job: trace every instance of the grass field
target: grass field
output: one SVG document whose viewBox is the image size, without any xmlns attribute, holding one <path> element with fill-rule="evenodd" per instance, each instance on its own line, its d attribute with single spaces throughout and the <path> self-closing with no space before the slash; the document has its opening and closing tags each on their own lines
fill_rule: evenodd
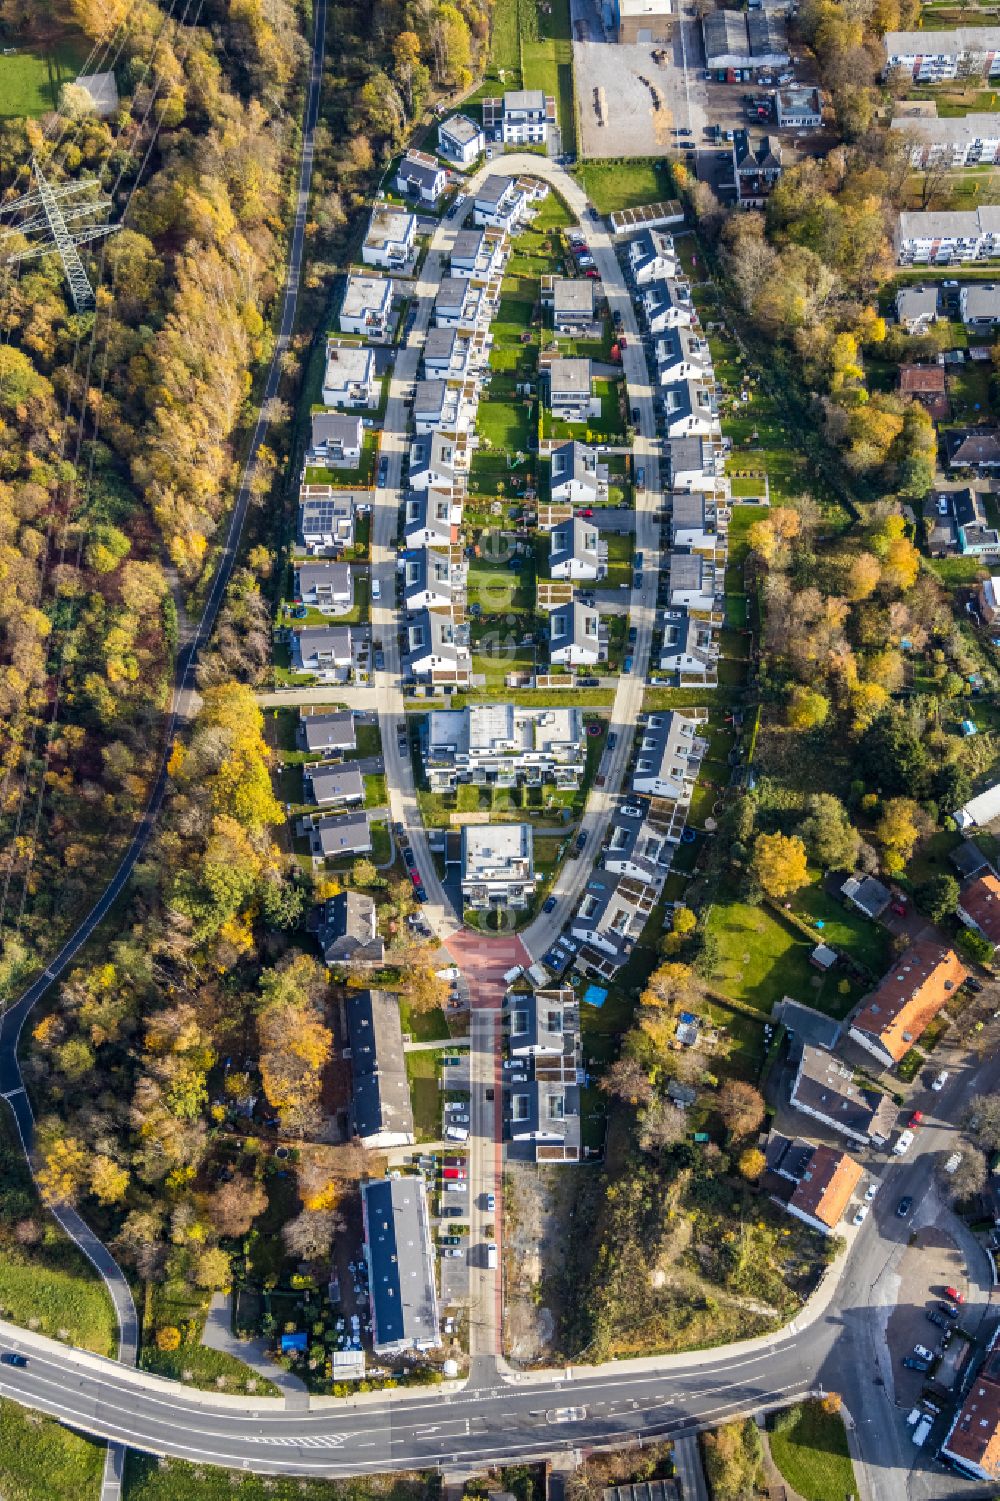
<svg viewBox="0 0 1000 1501">
<path fill-rule="evenodd" d="M 171 1352 L 163 1352 L 152 1346 L 145 1348 L 142 1355 L 142 1367 L 168 1379 L 180 1381 L 204 1390 L 222 1390 L 232 1394 L 255 1394 L 261 1396 L 278 1396 L 279 1388 L 259 1375 L 248 1365 L 229 1354 L 200 1345 L 188 1345 Z"/>
<path fill-rule="evenodd" d="M 439 1139 L 442 1127 L 442 1094 L 438 1086 L 438 1068 L 440 1055 L 435 1051 L 408 1052 L 405 1057 L 414 1117 L 415 1133 L 418 1141 L 433 1141 Z"/>
<path fill-rule="evenodd" d="M 61 86 L 74 80 L 86 58 L 88 51 L 85 39 L 81 36 L 78 41 L 66 40 L 42 51 L 18 50 L 14 55 L 0 57 L 0 119 L 28 116 L 37 116 L 57 108 Z"/>
<path fill-rule="evenodd" d="M 376 1489 L 370 1481 L 356 1482 L 256 1476 L 208 1466 L 197 1466 L 176 1460 L 160 1461 L 153 1457 L 129 1451 L 122 1501 L 360 1501 L 377 1494 L 380 1501 L 424 1501 L 436 1492 L 421 1478 L 393 1478 Z M 89 1491 L 76 1493 L 80 1499 L 97 1494 L 93 1486 Z M 48 1493 L 46 1501 L 62 1501 L 61 1497 Z"/>
<path fill-rule="evenodd" d="M 734 893 L 722 888 L 708 918 L 707 929 L 718 945 L 718 958 L 709 983 L 721 993 L 768 1013 L 776 1002 L 787 996 L 835 1016 L 845 1015 L 860 989 L 855 987 L 846 995 L 839 994 L 836 970 L 823 975 L 808 963 L 813 944 L 765 906 L 752 906 L 738 900 Z"/>
<path fill-rule="evenodd" d="M 773 1461 L 791 1488 L 807 1501 L 842 1501 L 858 1494 L 843 1421 L 839 1413 L 826 1412 L 819 1401 L 810 1401 L 785 1411 L 776 1418 L 774 1431 L 768 1436 Z"/>
<path fill-rule="evenodd" d="M 672 181 L 668 167 L 649 159 L 615 161 L 587 161 L 580 164 L 576 170 L 578 180 L 599 212 L 605 214 L 658 201 L 672 195 Z"/>
<path fill-rule="evenodd" d="M 99 1495 L 104 1463 L 104 1447 L 72 1432 L 54 1421 L 23 1409 L 14 1403 L 0 1399 L 0 1493 L 6 1501 L 77 1501 Z"/>
</svg>

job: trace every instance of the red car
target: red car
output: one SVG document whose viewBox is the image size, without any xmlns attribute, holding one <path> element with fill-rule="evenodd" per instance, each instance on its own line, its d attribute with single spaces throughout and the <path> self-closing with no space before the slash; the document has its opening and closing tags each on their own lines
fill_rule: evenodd
<svg viewBox="0 0 1000 1501">
<path fill-rule="evenodd" d="M 908 1127 L 915 1127 L 920 1125 L 924 1120 L 923 1112 L 919 1110 L 914 1110 L 910 1116 L 908 1122 Z"/>
<path fill-rule="evenodd" d="M 443 1170 L 443 1178 L 450 1181 L 461 1181 L 466 1179 L 467 1175 L 466 1170 L 455 1167 L 445 1167 Z"/>
<path fill-rule="evenodd" d="M 945 1296 L 952 1302 L 959 1305 L 963 1305 L 965 1301 L 965 1296 L 954 1287 L 947 1287 L 945 1290 Z"/>
<path fill-rule="evenodd" d="M 586 277 L 593 279 L 599 279 L 599 274 L 597 270 L 593 268 L 586 270 Z"/>
<path fill-rule="evenodd" d="M 577 517 L 585 519 L 589 519 L 593 517 L 594 513 L 592 508 L 587 508 L 585 509 L 581 509 L 576 512 Z"/>
<path fill-rule="evenodd" d="M 419 887 L 423 884 L 419 873 L 416 869 L 412 869 L 410 872 L 412 882 L 415 887 Z"/>
</svg>

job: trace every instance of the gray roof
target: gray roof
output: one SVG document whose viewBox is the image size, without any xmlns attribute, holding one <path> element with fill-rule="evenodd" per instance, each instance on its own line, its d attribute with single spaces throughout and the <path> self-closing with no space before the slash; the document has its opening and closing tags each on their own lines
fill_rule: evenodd
<svg viewBox="0 0 1000 1501">
<path fill-rule="evenodd" d="M 448 555 L 424 546 L 407 551 L 404 556 L 404 597 L 407 602 L 426 592 L 435 596 L 444 596 L 451 602 L 461 592 L 462 586 L 458 575 L 454 572 Z"/>
<path fill-rule="evenodd" d="M 351 571 L 348 564 L 340 562 L 305 562 L 297 561 L 294 565 L 294 581 L 297 592 L 301 595 L 315 591 L 320 599 L 325 595 L 342 594 L 351 590 Z"/>
<path fill-rule="evenodd" d="M 468 144 L 482 134 L 482 127 L 467 116 L 459 113 L 442 122 L 438 130 L 444 132 L 463 145 Z"/>
<path fill-rule="evenodd" d="M 719 650 L 715 634 L 711 626 L 691 615 L 685 606 L 668 612 L 665 620 L 661 658 L 662 666 L 675 656 L 684 655 L 707 666 L 717 660 Z"/>
<path fill-rule="evenodd" d="M 701 555 L 678 552 L 672 552 L 669 556 L 669 573 L 670 587 L 672 591 L 683 590 L 703 590 L 705 586 L 705 560 Z"/>
<path fill-rule="evenodd" d="M 510 1048 L 562 1052 L 564 1045 L 564 1024 L 567 1010 L 562 991 L 541 991 L 527 995 L 519 994 L 512 998 L 508 1007 L 510 1018 Z M 576 1015 L 575 998 L 571 991 L 572 1014 Z"/>
<path fill-rule="evenodd" d="M 459 334 L 457 328 L 432 326 L 426 332 L 423 350 L 423 358 L 425 365 L 432 359 L 441 359 L 450 360 Z"/>
<path fill-rule="evenodd" d="M 658 365 L 663 366 L 685 361 L 701 368 L 709 375 L 712 371 L 712 357 L 707 341 L 691 328 L 677 327 L 664 330 L 657 338 L 655 352 Z"/>
<path fill-rule="evenodd" d="M 558 607 L 550 616 L 550 653 L 573 644 L 589 646 L 596 650 L 599 643 L 599 612 L 575 599 L 567 605 Z"/>
<path fill-rule="evenodd" d="M 323 536 L 332 537 L 340 528 L 340 523 L 353 520 L 355 505 L 355 494 L 350 491 L 330 491 L 325 494 L 300 498 L 298 514 L 298 539 L 304 546 L 306 537 Z"/>
<path fill-rule="evenodd" d="M 824 1049 L 806 1045 L 803 1050 L 798 1073 L 792 1089 L 791 1103 L 812 1111 L 846 1134 L 866 1138 L 886 1138 L 896 1113 L 896 1107 L 890 1096 L 855 1083 L 852 1070 Z"/>
<path fill-rule="evenodd" d="M 568 441 L 551 450 L 550 486 L 553 491 L 560 485 L 572 480 L 586 487 L 596 497 L 598 490 L 598 471 L 599 459 L 597 450 L 577 441 Z"/>
<path fill-rule="evenodd" d="M 370 827 L 367 812 L 361 811 L 317 819 L 310 829 L 310 843 L 313 854 L 329 860 L 369 852 L 372 847 Z"/>
<path fill-rule="evenodd" d="M 314 801 L 319 804 L 342 801 L 363 800 L 365 790 L 363 776 L 357 763 L 353 762 L 343 765 L 327 765 L 323 763 L 303 767 L 303 779 Z"/>
<path fill-rule="evenodd" d="M 711 388 L 699 381 L 689 378 L 664 384 L 661 392 L 669 421 L 674 422 L 717 417 L 717 410 L 714 394 Z"/>
<path fill-rule="evenodd" d="M 475 198 L 476 203 L 494 207 L 498 206 L 513 185 L 513 180 L 492 173 L 476 191 Z"/>
<path fill-rule="evenodd" d="M 711 439 L 701 435 L 689 436 L 670 437 L 668 448 L 671 478 L 683 471 L 703 471 L 710 475 L 714 475 L 718 450 L 717 444 Z"/>
<path fill-rule="evenodd" d="M 434 303 L 435 310 L 457 311 L 461 312 L 470 291 L 469 281 L 465 278 L 450 276 L 445 276 L 440 281 Z"/>
<path fill-rule="evenodd" d="M 440 1343 L 439 1320 L 424 1181 L 416 1176 L 401 1176 L 371 1181 L 362 1186 L 375 1348 Z"/>
<path fill-rule="evenodd" d="M 374 899 L 370 895 L 352 889 L 327 899 L 323 904 L 317 929 L 317 939 L 325 960 L 329 964 L 341 962 L 366 962 L 381 964 L 384 958 L 384 944 L 377 931 L 377 917 Z"/>
<path fill-rule="evenodd" d="M 645 790 L 639 784 L 652 778 L 673 783 L 692 773 L 691 758 L 700 759 L 696 722 L 672 710 L 650 713 L 641 731 L 638 754 L 632 776 L 632 785 L 639 791 Z M 679 762 L 681 766 L 680 778 L 676 777 L 673 768 Z"/>
<path fill-rule="evenodd" d="M 900 321 L 936 316 L 939 300 L 939 289 L 935 286 L 911 286 L 900 288 L 896 295 L 896 305 L 897 315 Z"/>
<path fill-rule="evenodd" d="M 320 661 L 325 658 L 342 661 L 350 658 L 352 650 L 352 633 L 349 625 L 308 628 L 293 633 L 292 650 L 292 659 L 305 663 L 315 655 Z"/>
<path fill-rule="evenodd" d="M 722 9 L 710 13 L 703 18 L 703 32 L 706 57 L 710 67 L 712 57 L 739 56 L 749 56 L 749 40 L 746 17 L 742 12 Z"/>
<path fill-rule="evenodd" d="M 871 875 L 848 875 L 841 887 L 842 894 L 849 899 L 861 910 L 873 919 L 879 917 L 891 901 L 891 891 Z"/>
<path fill-rule="evenodd" d="M 626 876 L 594 868 L 583 890 L 580 906 L 572 920 L 572 932 L 585 940 L 592 935 L 600 935 L 604 949 L 613 949 L 616 961 L 621 962 L 630 952 L 641 932 L 655 898 L 652 890 L 639 881 Z"/>
<path fill-rule="evenodd" d="M 989 862 L 980 847 L 971 839 L 965 839 L 950 855 L 950 859 L 962 880 L 976 875 L 982 871 L 989 868 Z"/>
<path fill-rule="evenodd" d="M 416 612 L 408 628 L 408 641 L 409 655 L 418 660 L 428 653 L 448 663 L 457 664 L 460 660 L 469 658 L 467 628 L 457 624 L 448 615 L 423 608 Z"/>
<path fill-rule="evenodd" d="M 552 392 L 567 393 L 589 396 L 591 388 L 591 361 L 587 358 L 556 358 L 551 361 L 549 368 L 549 378 Z"/>
<path fill-rule="evenodd" d="M 461 229 L 455 236 L 452 247 L 451 254 L 451 262 L 462 261 L 475 262 L 485 242 L 485 228 Z"/>
<path fill-rule="evenodd" d="M 324 713 L 307 713 L 300 711 L 300 733 L 308 750 L 345 749 L 353 750 L 357 747 L 354 717 L 350 710 L 337 710 Z"/>
<path fill-rule="evenodd" d="M 522 90 L 507 91 L 503 97 L 504 112 L 514 110 L 521 111 L 525 110 L 545 112 L 546 104 L 546 97 L 543 90 Z"/>
<path fill-rule="evenodd" d="M 397 176 L 405 182 L 416 184 L 420 189 L 432 189 L 438 181 L 442 170 L 437 162 L 430 163 L 425 161 L 415 160 L 407 155 L 401 162 L 397 171 Z"/>
<path fill-rule="evenodd" d="M 555 278 L 553 285 L 553 304 L 556 315 L 561 312 L 592 315 L 594 303 L 593 280 L 586 278 Z"/>
<path fill-rule="evenodd" d="M 972 283 L 963 289 L 963 316 L 967 319 L 1000 321 L 1000 285 L 989 283 Z"/>
<path fill-rule="evenodd" d="M 788 47 L 786 29 L 780 18 L 768 14 L 762 9 L 748 11 L 746 19 L 752 57 L 759 57 L 787 55 Z"/>
<path fill-rule="evenodd" d="M 392 992 L 377 990 L 349 991 L 346 1001 L 348 1029 L 351 1051 L 354 1120 L 356 1133 L 362 1140 L 382 1135 L 413 1136 L 414 1122 L 406 1069 L 398 997 Z"/>
<path fill-rule="evenodd" d="M 323 444 L 335 443 L 345 447 L 360 446 L 363 430 L 362 418 L 355 416 L 351 416 L 333 412 L 321 411 L 312 414 L 311 427 L 312 443 L 314 447 Z"/>
<path fill-rule="evenodd" d="M 410 545 L 423 544 L 424 533 L 430 534 L 434 540 L 444 544 L 450 544 L 452 527 L 450 519 L 451 501 L 434 490 L 428 489 L 409 497 L 406 503 L 405 524 L 405 538 Z"/>
<path fill-rule="evenodd" d="M 554 572 L 557 566 L 573 561 L 597 567 L 599 560 L 599 534 L 593 522 L 575 516 L 553 528 L 551 536 L 550 571 Z"/>
<path fill-rule="evenodd" d="M 704 493 L 700 491 L 678 492 L 672 496 L 672 504 L 671 517 L 672 533 L 682 530 L 692 530 L 703 529 L 710 518 L 709 509 Z"/>
</svg>

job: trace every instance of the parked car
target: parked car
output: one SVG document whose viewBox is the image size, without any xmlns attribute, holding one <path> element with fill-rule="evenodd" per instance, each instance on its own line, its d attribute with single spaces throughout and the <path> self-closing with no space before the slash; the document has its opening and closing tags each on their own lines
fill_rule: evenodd
<svg viewBox="0 0 1000 1501">
<path fill-rule="evenodd" d="M 892 1149 L 893 1154 L 899 1156 L 905 1155 L 908 1151 L 914 1140 L 914 1134 L 912 1130 L 903 1130 L 900 1134 Z"/>
<path fill-rule="evenodd" d="M 422 879 L 418 870 L 412 867 L 410 871 L 411 880 L 415 888 L 422 886 Z"/>
<path fill-rule="evenodd" d="M 924 1360 L 911 1355 L 902 1358 L 902 1365 L 906 1368 L 925 1373 L 930 1370 L 930 1361 Z"/>
<path fill-rule="evenodd" d="M 949 1077 L 949 1070 L 941 1070 L 931 1083 L 932 1090 L 939 1093 L 944 1087 Z"/>
<path fill-rule="evenodd" d="M 960 1306 L 964 1305 L 965 1297 L 956 1287 L 948 1286 L 945 1290 L 945 1297 L 953 1303 Z"/>
<path fill-rule="evenodd" d="M 462 1248 L 448 1247 L 442 1251 L 442 1256 L 448 1258 L 461 1258 L 463 1254 Z"/>
<path fill-rule="evenodd" d="M 941 1313 L 935 1309 L 928 1309 L 926 1312 L 926 1318 L 933 1324 L 943 1330 L 947 1331 L 949 1337 L 951 1333 L 951 1326 L 949 1320 Z"/>
<path fill-rule="evenodd" d="M 878 1181 L 871 1181 L 868 1186 L 865 1193 L 865 1200 L 870 1203 L 876 1197 L 880 1184 Z"/>
<path fill-rule="evenodd" d="M 913 1354 L 919 1358 L 924 1360 L 931 1361 L 934 1359 L 934 1353 L 922 1344 L 916 1343 L 913 1348 Z"/>
<path fill-rule="evenodd" d="M 924 1120 L 923 1112 L 919 1110 L 914 1110 L 911 1114 L 908 1121 L 908 1126 L 912 1128 L 920 1125 Z"/>
<path fill-rule="evenodd" d="M 489 1192 L 486 1197 L 486 1209 L 488 1213 L 495 1213 L 496 1205 L 495 1193 Z"/>
<path fill-rule="evenodd" d="M 912 1196 L 904 1196 L 899 1201 L 897 1205 L 896 1212 L 897 1217 L 904 1218 L 908 1216 L 911 1211 L 913 1204 Z"/>
<path fill-rule="evenodd" d="M 543 904 L 542 911 L 547 914 L 552 912 L 555 908 L 557 904 L 557 899 L 554 895 L 548 897 Z"/>
<path fill-rule="evenodd" d="M 576 844 L 577 849 L 582 850 L 586 845 L 588 836 L 587 831 L 583 830 L 577 837 Z"/>
<path fill-rule="evenodd" d="M 869 1213 L 870 1205 L 862 1203 L 858 1208 L 853 1218 L 853 1223 L 856 1227 L 862 1225 Z"/>
<path fill-rule="evenodd" d="M 407 846 L 402 851 L 404 862 L 408 869 L 413 867 L 415 859 L 412 849 Z"/>
</svg>

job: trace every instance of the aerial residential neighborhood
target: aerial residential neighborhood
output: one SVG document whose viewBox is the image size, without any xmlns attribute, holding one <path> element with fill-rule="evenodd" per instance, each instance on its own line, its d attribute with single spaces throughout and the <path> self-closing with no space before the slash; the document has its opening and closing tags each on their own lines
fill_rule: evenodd
<svg viewBox="0 0 1000 1501">
<path fill-rule="evenodd" d="M 1000 1484 L 1000 319 L 1000 25 L 984 6 L 634 0 L 480 0 L 412 6 L 125 7 L 29 0 L 0 9 L 0 497 L 5 608 L 0 613 L 0 1152 L 0 1495 L 32 1501 L 175 1501 L 226 1494 L 444 1501 L 987 1501 Z"/>
</svg>

